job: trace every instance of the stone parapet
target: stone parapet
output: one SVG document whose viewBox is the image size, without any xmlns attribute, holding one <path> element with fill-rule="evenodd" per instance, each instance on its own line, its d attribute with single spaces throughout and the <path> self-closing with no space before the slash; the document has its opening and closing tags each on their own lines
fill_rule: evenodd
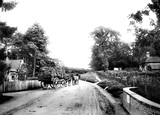
<svg viewBox="0 0 160 115">
<path fill-rule="evenodd" d="M 124 88 L 123 91 L 123 105 L 126 110 L 132 115 L 160 115 L 160 104 L 156 103 L 145 98 L 141 96 L 130 90 L 132 88 L 136 88 L 134 87 L 126 87 L 128 88 Z"/>
</svg>

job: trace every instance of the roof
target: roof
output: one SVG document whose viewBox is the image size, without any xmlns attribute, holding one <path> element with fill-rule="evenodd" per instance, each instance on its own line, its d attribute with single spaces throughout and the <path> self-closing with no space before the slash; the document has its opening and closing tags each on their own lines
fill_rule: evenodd
<svg viewBox="0 0 160 115">
<path fill-rule="evenodd" d="M 11 68 L 13 68 L 17 70 L 20 69 L 21 65 L 23 61 L 24 60 L 7 60 L 6 64 L 7 63 L 11 65 Z"/>
<path fill-rule="evenodd" d="M 18 71 L 14 68 L 10 69 L 10 72 L 16 72 Z"/>
<path fill-rule="evenodd" d="M 153 64 L 148 64 L 150 65 L 152 69 L 157 70 L 159 70 L 160 68 L 160 63 L 151 63 Z"/>
<path fill-rule="evenodd" d="M 160 63 L 160 57 L 156 57 L 158 56 L 154 57 L 148 57 L 145 62 L 146 63 Z"/>
</svg>

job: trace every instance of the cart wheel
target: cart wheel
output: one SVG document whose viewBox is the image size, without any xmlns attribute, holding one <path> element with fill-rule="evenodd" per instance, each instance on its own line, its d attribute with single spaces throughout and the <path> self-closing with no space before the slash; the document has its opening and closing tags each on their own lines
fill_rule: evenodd
<svg viewBox="0 0 160 115">
<path fill-rule="evenodd" d="M 41 82 L 41 87 L 45 90 L 48 88 L 48 84 L 44 82 Z"/>
<path fill-rule="evenodd" d="M 63 78 L 61 82 L 62 86 L 65 86 L 65 88 L 67 84 L 65 80 Z"/>
<path fill-rule="evenodd" d="M 58 78 L 54 78 L 53 82 L 51 83 L 53 83 L 52 85 L 55 89 L 59 88 L 57 87 L 59 79 Z"/>
</svg>

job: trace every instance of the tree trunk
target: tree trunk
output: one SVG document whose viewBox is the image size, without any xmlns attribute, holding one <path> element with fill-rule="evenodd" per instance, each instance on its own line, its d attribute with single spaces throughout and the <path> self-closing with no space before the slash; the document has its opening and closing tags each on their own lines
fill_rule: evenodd
<svg viewBox="0 0 160 115">
<path fill-rule="evenodd" d="M 33 77 L 35 77 L 35 73 L 36 65 L 36 51 L 35 49 L 34 58 L 34 64 L 33 73 Z"/>
</svg>

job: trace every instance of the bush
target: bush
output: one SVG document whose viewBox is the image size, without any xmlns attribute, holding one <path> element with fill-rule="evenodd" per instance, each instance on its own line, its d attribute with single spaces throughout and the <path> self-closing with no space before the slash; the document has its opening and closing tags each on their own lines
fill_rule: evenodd
<svg viewBox="0 0 160 115">
<path fill-rule="evenodd" d="M 94 77 L 92 76 L 94 75 L 92 75 L 88 72 L 89 73 L 81 74 L 81 78 L 79 79 L 86 81 L 93 83 L 94 83 L 98 82 L 96 78 Z"/>
<path fill-rule="evenodd" d="M 123 84 L 124 87 L 132 87 L 130 86 L 136 87 L 138 88 L 137 93 L 138 93 L 146 98 L 155 102 L 160 103 L 160 97 L 159 99 L 160 91 L 160 72 L 158 71 L 147 72 L 131 71 L 108 71 L 104 73 L 100 72 L 96 73 L 99 75 L 101 75 L 102 78 L 105 79 L 112 81 L 117 81 L 112 83 L 112 88 L 107 90 L 111 92 L 114 91 L 119 90 L 119 87 L 121 87 L 121 85 L 119 86 L 120 85 L 115 82 L 117 82 L 121 84 Z M 100 86 L 104 87 L 105 86 L 101 85 L 105 83 L 101 83 Z M 116 86 L 114 85 L 115 83 L 116 85 Z"/>
<path fill-rule="evenodd" d="M 105 89 L 115 97 L 119 97 L 123 90 L 123 89 L 125 86 L 120 83 L 116 81 L 112 80 L 108 81 L 110 80 L 104 80 L 100 82 L 97 84 L 97 85 L 104 89 L 105 88 L 107 88 Z"/>
</svg>

